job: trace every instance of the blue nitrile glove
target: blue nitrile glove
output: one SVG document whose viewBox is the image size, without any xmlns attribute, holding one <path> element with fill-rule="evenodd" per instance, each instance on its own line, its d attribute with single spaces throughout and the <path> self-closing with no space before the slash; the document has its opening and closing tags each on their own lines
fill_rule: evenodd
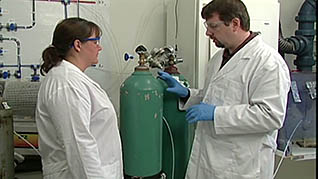
<svg viewBox="0 0 318 179">
<path fill-rule="evenodd" d="M 187 88 L 183 86 L 175 79 L 169 74 L 165 72 L 161 71 L 158 72 L 159 76 L 158 77 L 166 82 L 168 86 L 167 91 L 173 93 L 174 93 L 181 97 L 186 97 L 188 94 L 189 93 Z"/>
<path fill-rule="evenodd" d="M 190 108 L 186 110 L 186 121 L 187 119 L 188 123 L 191 123 L 199 121 L 208 121 L 208 120 L 212 121 L 214 120 L 214 116 L 215 106 L 210 104 L 208 104 L 201 102 L 201 103 L 190 107 Z"/>
</svg>

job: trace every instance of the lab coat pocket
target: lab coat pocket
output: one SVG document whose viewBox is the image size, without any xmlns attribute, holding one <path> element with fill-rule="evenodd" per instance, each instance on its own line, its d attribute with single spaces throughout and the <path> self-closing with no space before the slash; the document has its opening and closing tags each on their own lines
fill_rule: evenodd
<svg viewBox="0 0 318 179">
<path fill-rule="evenodd" d="M 274 164 L 275 156 L 276 144 L 274 138 L 268 135 L 263 138 L 263 140 L 262 147 L 259 153 L 260 153 L 260 157 L 261 169 L 262 173 L 261 174 L 261 178 L 267 178 L 271 177 L 274 171 Z"/>
<path fill-rule="evenodd" d="M 68 167 L 66 161 L 61 161 L 59 162 L 58 162 L 46 165 L 43 166 L 43 178 L 46 179 L 58 179 L 56 178 L 63 179 L 67 179 L 71 177 L 71 175 L 68 169 Z"/>
<path fill-rule="evenodd" d="M 60 171 L 58 171 L 58 172 L 47 175 L 43 175 L 43 179 L 69 179 L 71 177 L 71 173 L 70 175 L 69 170 L 65 170 L 67 169 Z"/>
<path fill-rule="evenodd" d="M 269 135 L 266 135 L 264 138 L 263 143 L 264 147 L 269 148 L 271 148 L 274 152 L 276 149 L 277 145 L 274 138 Z"/>
<path fill-rule="evenodd" d="M 238 145 L 238 146 L 235 150 L 235 165 L 233 174 L 234 178 L 255 179 L 260 179 L 260 175 L 261 157 L 261 153 L 258 151 L 259 145 L 255 144 L 250 144 L 246 143 L 246 145 Z"/>
<path fill-rule="evenodd" d="M 243 92 L 244 92 L 242 83 L 240 83 L 237 81 L 233 79 L 223 79 L 223 89 L 224 105 L 226 105 L 241 104 L 242 102 Z"/>
<path fill-rule="evenodd" d="M 234 145 L 225 141 L 216 139 L 206 134 L 203 134 L 201 145 L 202 145 L 200 153 L 201 154 L 199 159 L 201 167 L 205 169 L 206 171 L 208 170 L 212 173 L 225 173 L 229 172 L 233 170 L 233 163 L 234 155 L 233 153 Z M 225 158 L 222 156 L 226 156 Z"/>
<path fill-rule="evenodd" d="M 237 104 L 241 104 L 242 102 L 243 95 L 244 91 L 243 89 L 243 85 L 236 80 L 227 77 L 227 78 L 224 77 L 222 78 L 209 84 L 209 88 L 206 95 L 204 99 L 205 101 L 206 102 L 210 104 L 214 104 L 218 106 L 229 105 Z"/>
<path fill-rule="evenodd" d="M 121 162 L 117 161 L 111 164 L 107 165 L 106 165 L 102 167 L 106 177 L 108 178 L 106 179 L 121 179 L 120 163 Z"/>
</svg>

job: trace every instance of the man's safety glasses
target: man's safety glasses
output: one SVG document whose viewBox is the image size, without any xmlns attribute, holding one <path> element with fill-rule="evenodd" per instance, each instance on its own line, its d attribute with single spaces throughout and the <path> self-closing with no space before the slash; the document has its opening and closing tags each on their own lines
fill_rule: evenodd
<svg viewBox="0 0 318 179">
<path fill-rule="evenodd" d="M 217 28 L 219 25 L 224 24 L 224 22 L 222 21 L 213 22 L 209 22 L 205 21 L 204 24 L 204 26 L 208 29 L 213 29 L 213 30 Z"/>
</svg>

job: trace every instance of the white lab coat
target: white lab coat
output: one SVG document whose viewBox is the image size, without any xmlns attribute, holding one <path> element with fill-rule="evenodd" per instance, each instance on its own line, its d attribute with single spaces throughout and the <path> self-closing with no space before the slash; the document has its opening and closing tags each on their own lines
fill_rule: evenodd
<svg viewBox="0 0 318 179">
<path fill-rule="evenodd" d="M 121 143 L 117 122 L 116 114 L 112 104 L 104 90 L 95 82 L 74 65 L 64 60 L 57 66 L 51 69 L 41 84 L 38 95 L 38 99 L 36 113 L 36 122 L 39 134 L 39 145 L 42 158 L 43 172 L 44 179 L 118 179 L 123 178 L 122 152 Z"/>
<path fill-rule="evenodd" d="M 189 179 L 271 179 L 273 175 L 274 165 L 274 154 L 276 147 L 277 130 L 282 127 L 285 115 L 287 100 L 287 96 L 290 86 L 290 81 L 289 70 L 285 62 L 277 52 L 262 41 L 259 34 L 233 56 L 221 70 L 219 70 L 221 65 L 223 50 L 220 50 L 209 62 L 207 75 L 204 89 L 199 91 L 191 89 L 189 101 L 182 108 L 186 108 L 201 101 L 210 104 L 216 105 L 216 109 L 214 115 L 214 121 L 202 121 L 198 122 L 194 141 L 186 176 Z"/>
</svg>

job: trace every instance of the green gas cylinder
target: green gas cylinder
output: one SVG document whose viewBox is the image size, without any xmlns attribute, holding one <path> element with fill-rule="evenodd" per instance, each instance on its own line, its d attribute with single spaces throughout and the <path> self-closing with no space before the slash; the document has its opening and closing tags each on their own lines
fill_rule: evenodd
<svg viewBox="0 0 318 179">
<path fill-rule="evenodd" d="M 148 68 L 136 67 L 132 75 L 125 80 L 120 89 L 120 128 L 123 150 L 123 154 L 124 170 L 125 176 L 142 177 L 154 176 L 161 172 L 162 168 L 162 126 L 163 104 L 163 88 L 159 80 L 159 79 L 154 78 Z"/>
<path fill-rule="evenodd" d="M 163 163 L 162 168 L 168 179 L 184 179 L 191 151 L 194 136 L 195 124 L 189 124 L 186 120 L 185 116 L 187 112 L 179 110 L 179 97 L 172 93 L 166 91 L 167 86 L 166 83 L 162 82 L 164 89 L 164 102 L 163 113 L 164 117 L 168 123 L 172 134 L 174 145 L 174 152 L 172 148 L 169 131 L 165 126 L 163 129 Z M 176 78 L 187 87 L 189 87 L 187 80 L 180 74 L 175 66 L 170 66 L 164 70 L 169 73 Z M 173 151 L 174 153 L 174 159 L 173 156 Z"/>
</svg>

